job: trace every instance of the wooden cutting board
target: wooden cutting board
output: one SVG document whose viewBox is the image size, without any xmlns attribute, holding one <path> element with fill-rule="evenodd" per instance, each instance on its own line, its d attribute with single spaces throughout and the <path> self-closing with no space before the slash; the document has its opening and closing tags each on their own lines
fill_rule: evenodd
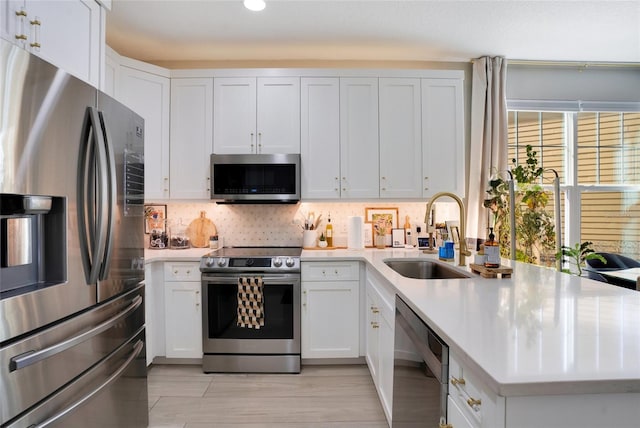
<svg viewBox="0 0 640 428">
<path fill-rule="evenodd" d="M 217 230 L 215 224 L 210 219 L 206 218 L 206 212 L 201 210 L 200 217 L 192 221 L 187 228 L 186 233 L 190 240 L 192 247 L 201 248 L 208 246 L 210 236 L 217 235 Z"/>
</svg>

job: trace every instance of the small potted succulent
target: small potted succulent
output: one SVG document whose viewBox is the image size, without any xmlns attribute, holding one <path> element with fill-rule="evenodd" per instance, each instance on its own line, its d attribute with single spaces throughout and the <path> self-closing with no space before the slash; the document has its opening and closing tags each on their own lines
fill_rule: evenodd
<svg viewBox="0 0 640 428">
<path fill-rule="evenodd" d="M 321 233 L 320 237 L 319 238 L 318 246 L 322 248 L 324 248 L 328 246 L 324 233 Z"/>
</svg>

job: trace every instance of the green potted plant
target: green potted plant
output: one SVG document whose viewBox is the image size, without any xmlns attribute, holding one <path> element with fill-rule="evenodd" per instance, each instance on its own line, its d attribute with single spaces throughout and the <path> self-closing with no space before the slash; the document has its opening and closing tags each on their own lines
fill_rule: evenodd
<svg viewBox="0 0 640 428">
<path fill-rule="evenodd" d="M 586 241 L 581 244 L 577 243 L 574 247 L 562 246 L 561 250 L 556 255 L 556 259 L 561 260 L 563 264 L 567 262 L 576 267 L 577 273 L 578 276 L 582 276 L 583 271 L 582 268 L 587 260 L 591 260 L 596 259 L 606 264 L 605 258 L 599 254 L 596 254 L 591 246 L 593 242 Z M 572 273 L 571 268 L 563 268 L 561 272 Z"/>
<path fill-rule="evenodd" d="M 539 182 L 544 170 L 538 166 L 537 153 L 529 144 L 526 148 L 527 158 L 525 164 L 518 164 L 516 159 L 511 160 L 513 167 L 511 172 L 516 183 L 515 194 L 515 210 L 516 260 L 532 263 L 540 262 L 542 256 L 555 249 L 555 229 L 553 217 L 547 212 L 546 207 L 550 197 Z M 483 206 L 490 209 L 493 214 L 494 222 L 494 227 L 501 250 L 501 255 L 506 258 L 510 258 L 510 228 L 509 184 L 502 177 L 497 176 L 489 181 L 488 198 L 484 200 Z"/>
</svg>

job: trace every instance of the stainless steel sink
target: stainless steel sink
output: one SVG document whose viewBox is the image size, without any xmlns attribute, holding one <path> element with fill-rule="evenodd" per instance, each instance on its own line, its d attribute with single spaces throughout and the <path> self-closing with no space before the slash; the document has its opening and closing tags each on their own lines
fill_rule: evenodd
<svg viewBox="0 0 640 428">
<path fill-rule="evenodd" d="M 463 272 L 444 263 L 433 260 L 401 259 L 389 259 L 384 261 L 384 263 L 399 274 L 405 277 L 419 279 L 443 279 L 466 278 L 472 278 L 470 274 Z"/>
</svg>

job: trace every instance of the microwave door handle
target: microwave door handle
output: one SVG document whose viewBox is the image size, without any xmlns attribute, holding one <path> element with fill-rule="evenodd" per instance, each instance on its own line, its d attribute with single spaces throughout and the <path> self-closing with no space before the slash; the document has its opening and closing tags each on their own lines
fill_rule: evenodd
<svg viewBox="0 0 640 428">
<path fill-rule="evenodd" d="M 95 206 L 96 200 L 96 174 L 95 153 L 97 133 L 96 118 L 92 108 L 88 107 L 86 111 L 81 134 L 80 150 L 77 170 L 76 203 L 78 230 L 80 245 L 80 255 L 83 266 L 87 284 L 96 284 L 99 272 L 99 248 L 96 244 L 96 234 L 97 230 Z"/>
<path fill-rule="evenodd" d="M 105 121 L 103 114 L 99 112 L 99 117 L 101 126 L 100 129 L 102 137 L 102 144 L 104 149 L 102 162 L 104 174 L 101 178 L 103 180 L 102 184 L 105 191 L 103 202 L 106 216 L 106 222 L 104 230 L 105 234 L 104 252 L 101 263 L 99 279 L 103 280 L 107 278 L 111 261 L 113 248 L 115 218 L 114 214 L 117 204 L 117 187 L 115 161 L 114 149 L 112 143 Z"/>
</svg>

